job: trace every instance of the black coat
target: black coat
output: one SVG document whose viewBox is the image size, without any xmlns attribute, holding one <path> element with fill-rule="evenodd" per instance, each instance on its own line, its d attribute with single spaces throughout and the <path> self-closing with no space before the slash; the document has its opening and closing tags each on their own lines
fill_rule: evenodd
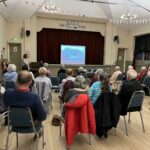
<svg viewBox="0 0 150 150">
<path fill-rule="evenodd" d="M 100 136 L 104 133 L 102 132 L 106 132 L 113 127 L 116 127 L 118 123 L 120 114 L 121 104 L 120 106 L 120 101 L 118 97 L 115 93 L 111 92 L 107 93 L 102 93 L 97 100 L 94 105 L 95 112 L 96 124 L 96 133 L 99 137 Z"/>
<path fill-rule="evenodd" d="M 124 116 L 125 115 L 127 114 L 127 108 L 132 95 L 135 91 L 138 91 L 143 89 L 143 88 L 140 83 L 140 82 L 135 79 L 132 80 L 124 82 L 120 91 L 118 95 L 121 103 L 121 110 L 120 114 Z"/>
</svg>

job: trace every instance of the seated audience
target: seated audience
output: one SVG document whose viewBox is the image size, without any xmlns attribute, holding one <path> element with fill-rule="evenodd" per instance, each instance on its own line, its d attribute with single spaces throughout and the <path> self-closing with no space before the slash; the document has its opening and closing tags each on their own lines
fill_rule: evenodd
<svg viewBox="0 0 150 150">
<path fill-rule="evenodd" d="M 49 77 L 51 76 L 51 72 L 49 68 L 48 67 L 48 63 L 44 63 L 43 66 L 44 67 L 47 69 L 46 76 Z"/>
<path fill-rule="evenodd" d="M 30 86 L 30 89 L 31 91 L 34 84 L 34 79 L 35 79 L 33 74 L 30 70 L 29 73 L 31 74 L 32 78 L 32 82 Z M 28 66 L 27 65 L 23 65 L 22 68 L 22 70 L 24 70 L 28 71 Z"/>
<path fill-rule="evenodd" d="M 75 88 L 69 90 L 65 96 L 64 101 L 67 102 L 72 98 L 73 98 L 72 101 L 73 101 L 76 95 L 83 94 L 88 94 L 86 87 L 87 87 L 86 79 L 81 75 L 79 75 L 75 78 L 74 85 Z"/>
<path fill-rule="evenodd" d="M 4 83 L 7 81 L 12 81 L 16 82 L 17 77 L 16 66 L 13 64 L 9 64 L 8 66 L 8 70 L 7 68 L 8 72 L 4 73 L 3 78 Z"/>
<path fill-rule="evenodd" d="M 46 78 L 47 69 L 45 67 L 41 67 L 40 69 L 39 67 L 39 76 L 35 78 L 35 83 L 38 82 L 44 82 L 50 86 L 51 89 L 52 86 L 51 79 L 47 77 Z"/>
<path fill-rule="evenodd" d="M 115 71 L 110 78 L 110 82 L 112 85 L 112 89 L 115 90 L 116 90 L 116 82 L 119 75 L 122 74 L 122 73 L 119 66 L 116 66 L 115 69 Z"/>
<path fill-rule="evenodd" d="M 150 65 L 147 72 L 147 76 L 150 76 Z"/>
<path fill-rule="evenodd" d="M 142 83 L 144 78 L 147 74 L 147 69 L 144 65 L 142 68 L 141 66 L 141 70 L 136 79 Z"/>
<path fill-rule="evenodd" d="M 33 81 L 35 78 L 32 72 L 30 71 L 28 70 L 28 66 L 27 65 L 23 65 L 22 67 L 22 71 L 23 70 L 29 71 L 29 73 L 31 74 Z"/>
<path fill-rule="evenodd" d="M 40 99 L 38 95 L 34 93 L 30 92 L 29 87 L 32 81 L 32 77 L 30 73 L 27 71 L 20 71 L 18 75 L 17 82 L 17 89 L 6 90 L 3 97 L 4 98 L 4 102 L 7 108 L 8 106 L 23 107 L 30 107 L 30 108 L 32 112 L 34 122 L 36 121 L 40 122 L 46 119 L 46 113 L 44 109 Z"/>
<path fill-rule="evenodd" d="M 129 65 L 128 68 L 127 73 L 128 75 L 128 72 L 134 70 L 133 66 Z"/>
<path fill-rule="evenodd" d="M 76 98 L 77 95 L 82 94 L 88 94 L 87 90 L 86 89 L 87 85 L 86 80 L 82 75 L 78 75 L 75 79 L 74 83 L 74 87 L 76 88 L 70 89 L 69 90 L 66 94 L 64 98 L 64 102 L 65 102 L 63 105 L 62 110 L 62 114 L 61 114 L 64 118 L 65 114 L 65 108 L 64 110 L 65 103 L 68 103 L 66 102 L 71 101 L 73 103 Z"/>
<path fill-rule="evenodd" d="M 121 113 L 119 114 L 124 115 L 128 114 L 127 113 L 127 108 L 131 98 L 132 94 L 136 91 L 142 90 L 143 89 L 139 81 L 136 80 L 137 76 L 137 72 L 135 70 L 131 70 L 133 71 L 128 72 L 127 76 L 127 80 L 128 81 L 124 82 L 118 95 L 121 102 Z"/>
<path fill-rule="evenodd" d="M 99 76 L 99 72 L 100 72 L 104 69 L 98 68 L 95 72 L 93 77 L 90 79 L 89 86 L 91 87 L 92 84 L 98 80 Z"/>
<path fill-rule="evenodd" d="M 97 78 L 98 80 L 92 84 L 92 86 L 90 88 L 88 94 L 89 92 L 90 101 L 91 99 L 92 104 L 94 104 L 99 96 L 100 96 L 103 85 L 103 81 L 106 75 L 106 73 L 102 70 L 104 69 L 99 69 L 97 72 Z"/>
<path fill-rule="evenodd" d="M 82 73 L 86 73 L 88 71 L 82 67 L 79 67 L 78 71 L 79 75 Z"/>
<path fill-rule="evenodd" d="M 7 72 L 8 64 L 4 61 L 1 62 L 2 74 L 3 74 Z"/>
<path fill-rule="evenodd" d="M 66 73 L 65 65 L 62 64 L 60 68 L 60 70 L 59 68 L 57 75 L 58 73 L 58 78 L 61 72 L 62 73 Z"/>
<path fill-rule="evenodd" d="M 66 81 L 70 80 L 74 82 L 75 80 L 75 78 L 73 76 L 73 69 L 69 68 L 67 70 L 67 78 L 63 79 L 61 85 L 61 92 L 60 90 L 61 94 L 62 97 L 64 90 L 64 85 L 66 82 Z"/>
</svg>

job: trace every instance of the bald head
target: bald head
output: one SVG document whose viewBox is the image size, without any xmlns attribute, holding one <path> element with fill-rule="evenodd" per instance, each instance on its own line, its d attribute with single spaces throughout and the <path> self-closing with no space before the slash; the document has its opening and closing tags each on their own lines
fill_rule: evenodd
<svg viewBox="0 0 150 150">
<path fill-rule="evenodd" d="M 19 85 L 30 84 L 32 81 L 32 77 L 30 73 L 28 71 L 24 70 L 25 71 L 21 71 L 18 73 L 17 82 Z"/>
</svg>

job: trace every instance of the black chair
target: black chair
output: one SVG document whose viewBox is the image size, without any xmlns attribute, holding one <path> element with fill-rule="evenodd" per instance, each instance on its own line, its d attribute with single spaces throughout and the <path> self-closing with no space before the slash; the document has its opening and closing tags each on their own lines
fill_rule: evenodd
<svg viewBox="0 0 150 150">
<path fill-rule="evenodd" d="M 18 133 L 34 133 L 38 138 L 38 136 L 40 132 L 41 130 L 42 132 L 42 136 L 43 144 L 43 148 L 45 144 L 44 139 L 44 131 L 43 126 L 41 122 L 36 124 L 34 123 L 31 111 L 29 107 L 24 108 L 12 107 L 8 107 L 8 133 L 6 143 L 6 150 L 8 150 L 9 136 L 12 133 L 10 132 L 15 132 L 16 134 L 17 146 L 18 148 Z M 38 145 L 38 142 L 37 143 Z"/>
<path fill-rule="evenodd" d="M 67 78 L 67 74 L 65 73 L 60 73 L 59 76 L 59 83 L 61 83 L 63 79 Z"/>
<path fill-rule="evenodd" d="M 56 76 L 52 76 L 50 77 L 52 84 L 52 90 L 58 90 L 59 91 L 60 90 L 59 81 L 58 77 Z"/>
<path fill-rule="evenodd" d="M 150 76 L 145 76 L 144 80 L 143 80 L 142 86 L 143 86 L 144 90 L 147 95 L 150 96 Z M 148 91 L 148 92 L 147 92 Z M 148 93 L 148 94 L 147 93 Z"/>
<path fill-rule="evenodd" d="M 123 74 L 119 74 L 117 78 L 117 81 L 123 81 Z"/>
<path fill-rule="evenodd" d="M 5 89 L 15 89 L 16 87 L 16 83 L 13 81 L 5 81 L 4 85 Z"/>
<path fill-rule="evenodd" d="M 5 119 L 6 119 L 8 112 L 9 111 L 5 111 L 1 113 L 0 114 L 0 130 L 2 126 Z"/>
<path fill-rule="evenodd" d="M 141 111 L 142 107 L 143 100 L 145 95 L 144 91 L 140 90 L 142 91 L 135 91 L 132 95 L 130 101 L 128 105 L 127 112 L 129 112 L 128 124 L 129 122 L 130 124 L 130 113 L 133 112 L 138 111 L 140 114 L 142 124 L 143 130 L 144 133 L 145 131 L 144 124 Z M 126 119 L 124 115 L 124 120 L 126 132 L 127 137 L 128 136 L 128 132 L 127 128 Z"/>
<path fill-rule="evenodd" d="M 81 72 L 80 75 L 82 75 L 86 80 L 87 77 L 87 73 L 85 72 Z"/>
</svg>

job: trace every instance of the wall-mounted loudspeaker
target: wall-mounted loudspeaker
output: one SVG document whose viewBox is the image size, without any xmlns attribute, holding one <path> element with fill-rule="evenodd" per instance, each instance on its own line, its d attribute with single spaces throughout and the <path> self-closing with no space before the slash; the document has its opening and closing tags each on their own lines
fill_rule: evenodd
<svg viewBox="0 0 150 150">
<path fill-rule="evenodd" d="M 119 36 L 117 35 L 115 36 L 114 37 L 114 42 L 117 42 L 119 45 Z"/>
<path fill-rule="evenodd" d="M 30 36 L 31 32 L 30 34 L 30 30 L 26 30 L 26 35 L 27 37 Z"/>
</svg>

